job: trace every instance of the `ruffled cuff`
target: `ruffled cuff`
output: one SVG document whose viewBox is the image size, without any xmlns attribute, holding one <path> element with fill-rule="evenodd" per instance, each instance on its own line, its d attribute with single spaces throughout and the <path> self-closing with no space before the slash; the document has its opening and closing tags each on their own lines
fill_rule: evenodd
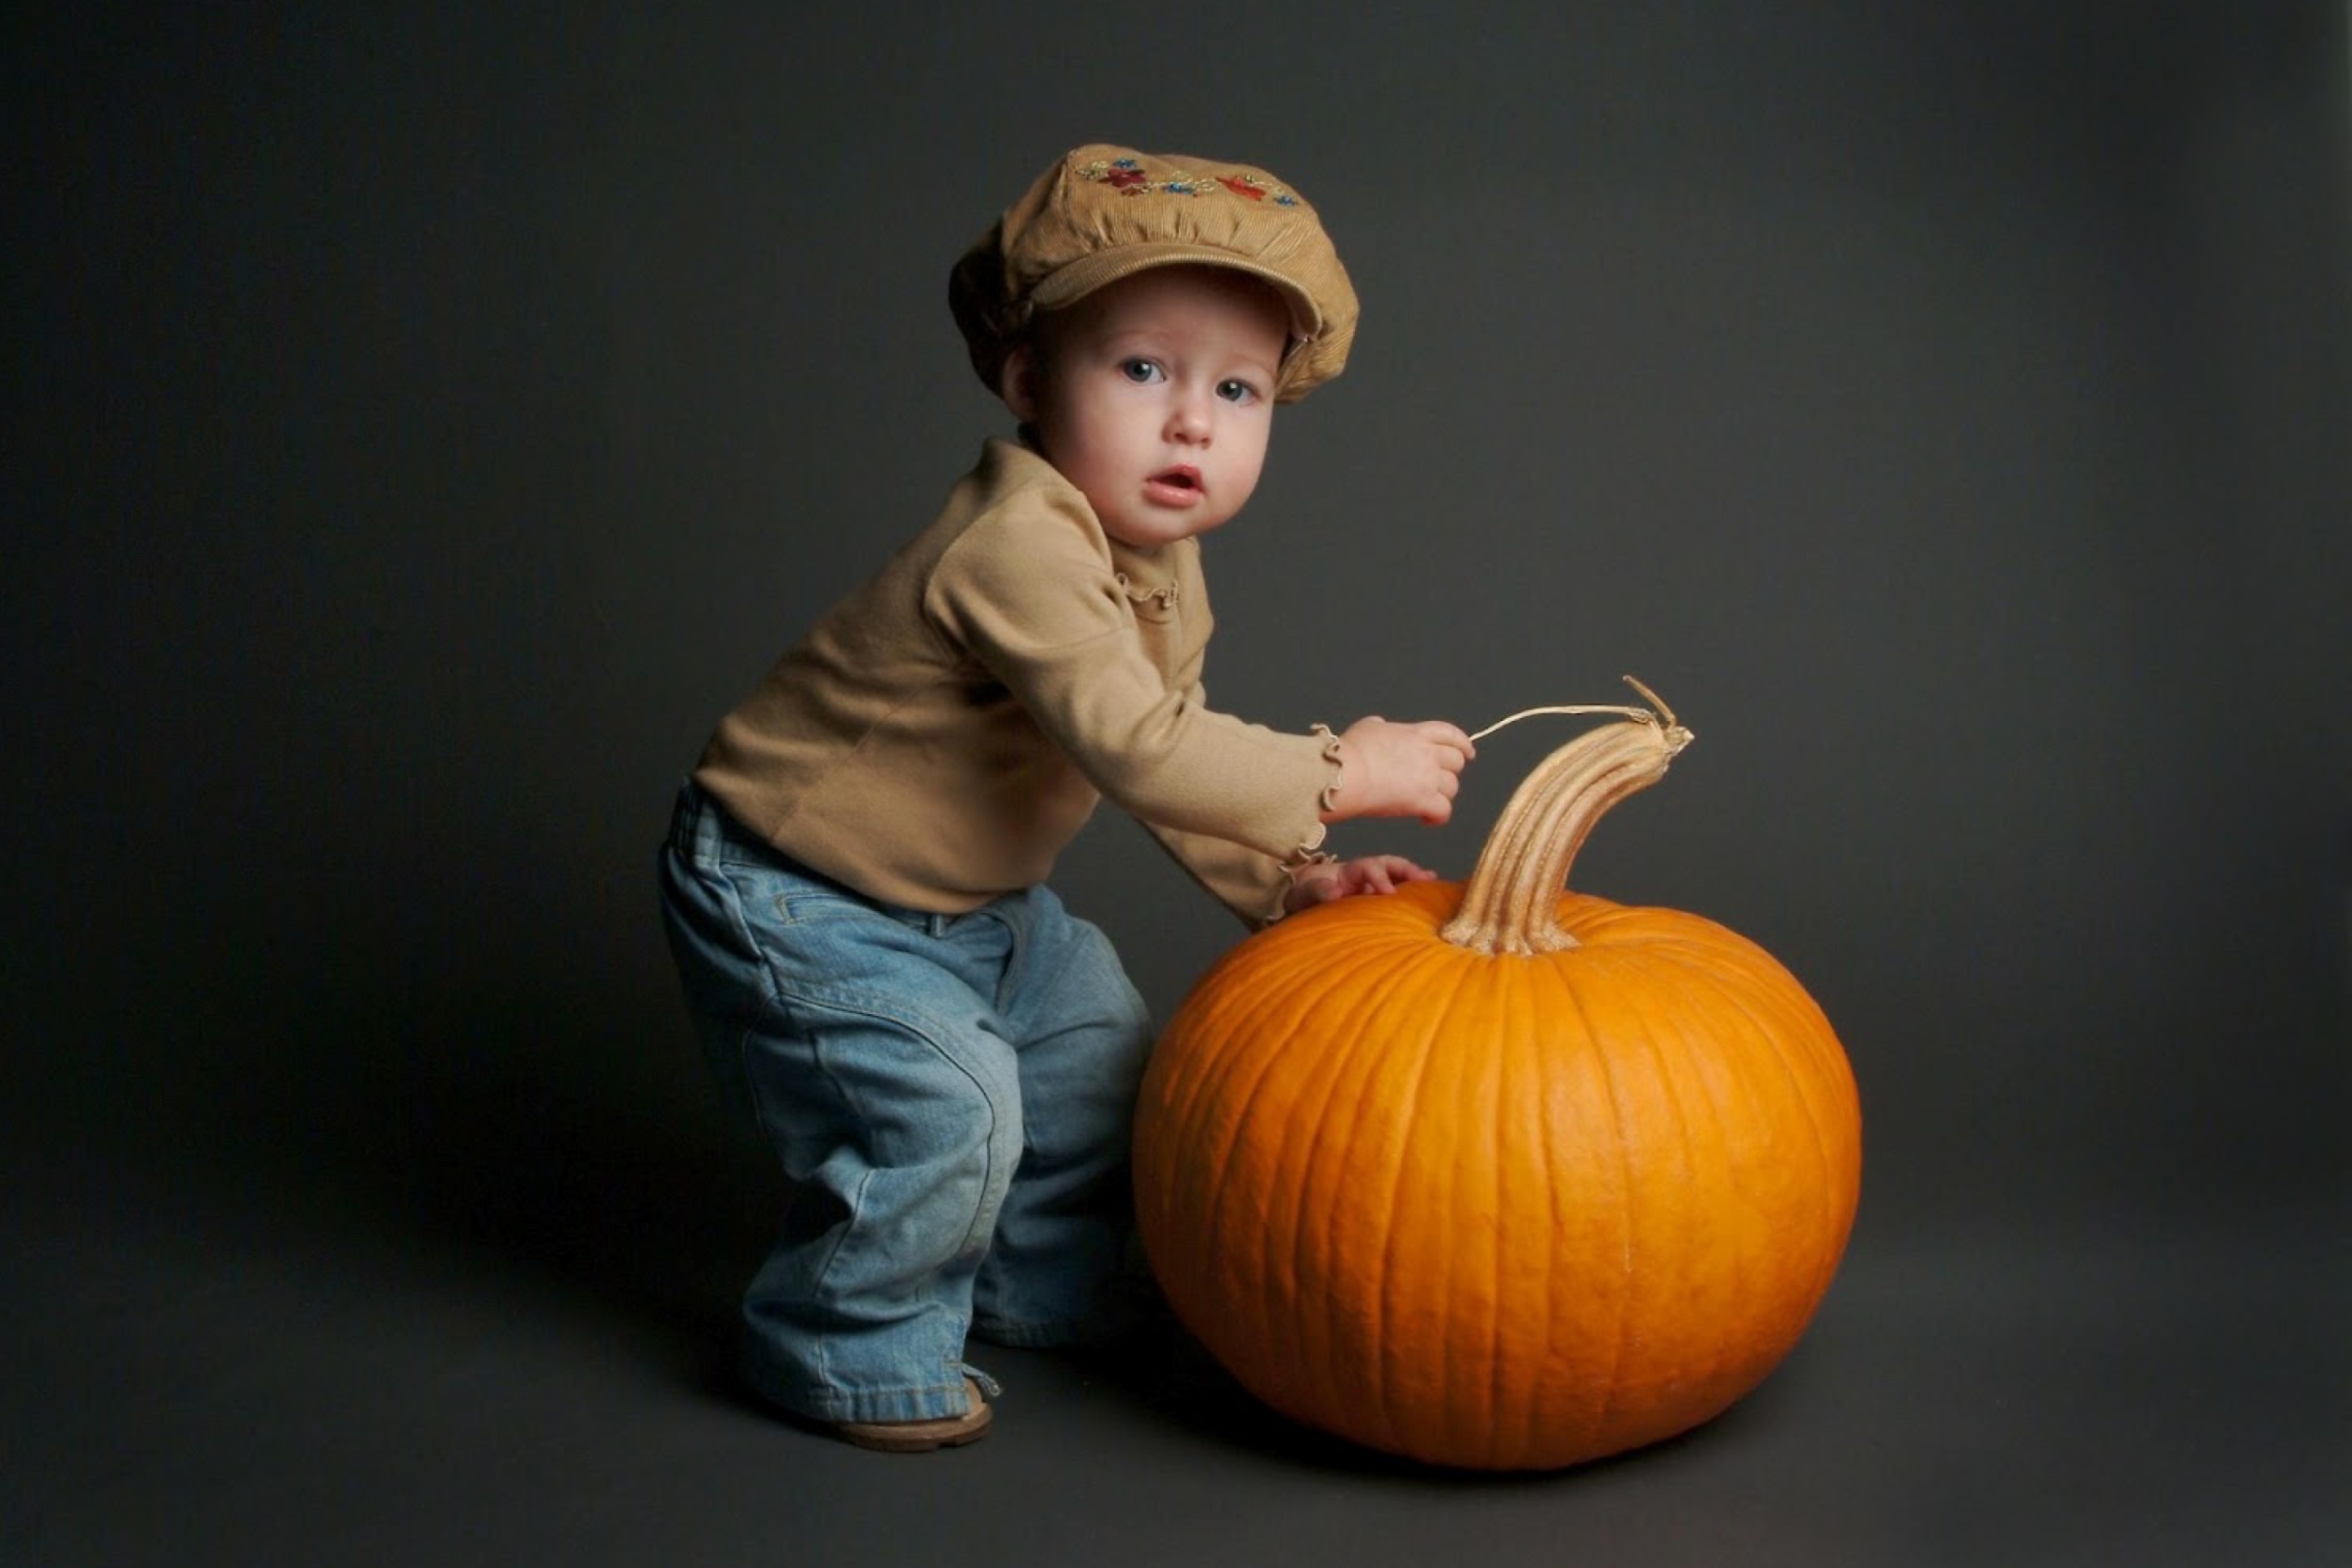
<svg viewBox="0 0 2352 1568">
<path fill-rule="evenodd" d="M 1344 778 L 1344 769 L 1340 738 L 1326 724 L 1318 722 L 1311 726 L 1311 732 L 1323 742 L 1321 757 L 1329 766 L 1328 780 L 1320 794 L 1318 805 L 1321 811 L 1329 812 L 1336 809 L 1337 797 Z"/>
<path fill-rule="evenodd" d="M 1327 782 L 1319 793 L 1318 809 L 1323 812 L 1334 811 L 1344 774 L 1340 739 L 1327 724 L 1318 722 L 1311 726 L 1312 732 L 1323 742 L 1321 754 L 1329 770 Z M 1327 836 L 1327 826 L 1318 821 L 1311 834 L 1279 862 L 1285 870 L 1293 875 L 1309 866 L 1335 862 L 1339 857 L 1321 848 Z"/>
</svg>

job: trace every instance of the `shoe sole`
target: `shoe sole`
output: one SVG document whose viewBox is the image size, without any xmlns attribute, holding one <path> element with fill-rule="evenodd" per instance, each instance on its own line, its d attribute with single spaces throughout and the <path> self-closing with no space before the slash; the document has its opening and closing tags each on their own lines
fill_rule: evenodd
<svg viewBox="0 0 2352 1568">
<path fill-rule="evenodd" d="M 993 1415 L 975 1384 L 966 1381 L 970 1407 L 962 1415 L 903 1422 L 868 1423 L 848 1422 L 832 1424 L 834 1432 L 846 1442 L 869 1450 L 898 1454 L 929 1452 L 970 1444 L 985 1435 Z"/>
</svg>

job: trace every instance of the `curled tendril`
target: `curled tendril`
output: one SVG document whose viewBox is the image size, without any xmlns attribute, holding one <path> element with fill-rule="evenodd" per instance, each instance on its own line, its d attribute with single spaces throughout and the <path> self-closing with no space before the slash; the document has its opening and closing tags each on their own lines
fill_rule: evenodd
<svg viewBox="0 0 2352 1568">
<path fill-rule="evenodd" d="M 1608 715 L 1672 728 L 1677 724 L 1674 713 L 1651 689 L 1629 674 L 1622 679 L 1650 704 L 1647 708 L 1615 705 L 1580 704 L 1543 706 L 1522 710 L 1475 731 L 1470 738 L 1475 742 L 1522 720 L 1540 716 L 1563 715 Z"/>
</svg>

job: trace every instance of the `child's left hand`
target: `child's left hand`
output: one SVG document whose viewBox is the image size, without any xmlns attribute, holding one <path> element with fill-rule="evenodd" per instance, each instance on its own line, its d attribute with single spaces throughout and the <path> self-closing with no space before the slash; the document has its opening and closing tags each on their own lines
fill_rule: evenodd
<svg viewBox="0 0 2352 1568">
<path fill-rule="evenodd" d="M 1335 900 L 1362 894 L 1388 894 L 1402 883 L 1434 879 L 1437 874 L 1401 856 L 1378 855 L 1340 861 L 1327 861 L 1307 866 L 1297 872 L 1284 903 L 1286 914 Z"/>
</svg>

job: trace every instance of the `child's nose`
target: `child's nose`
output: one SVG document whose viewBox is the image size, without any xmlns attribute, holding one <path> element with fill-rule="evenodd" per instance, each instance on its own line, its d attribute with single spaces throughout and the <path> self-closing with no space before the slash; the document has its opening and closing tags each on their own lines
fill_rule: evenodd
<svg viewBox="0 0 2352 1568">
<path fill-rule="evenodd" d="M 1170 411 L 1168 425 L 1171 437 L 1194 443 L 1203 443 L 1208 439 L 1212 426 L 1207 396 L 1198 393 L 1186 393 L 1177 396 Z"/>
</svg>

